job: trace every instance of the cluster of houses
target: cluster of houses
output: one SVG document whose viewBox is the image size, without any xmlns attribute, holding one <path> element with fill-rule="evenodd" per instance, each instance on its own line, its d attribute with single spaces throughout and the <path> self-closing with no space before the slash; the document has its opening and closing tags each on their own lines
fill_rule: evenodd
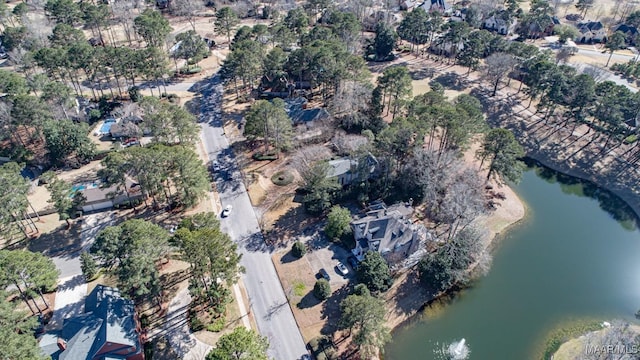
<svg viewBox="0 0 640 360">
<path fill-rule="evenodd" d="M 450 17 L 452 21 L 465 21 L 468 7 L 453 8 L 446 0 L 427 0 L 421 3 L 410 0 L 400 0 L 399 5 L 401 10 L 411 11 L 416 8 L 421 8 L 428 12 L 436 11 L 441 13 L 445 16 Z M 569 16 L 575 14 L 571 14 L 566 16 L 571 24 L 575 25 L 578 30 L 579 34 L 574 40 L 583 43 L 597 43 L 606 42 L 609 32 L 606 26 L 600 21 L 580 21 L 579 17 L 575 17 Z M 507 11 L 503 10 L 497 10 L 488 14 L 482 21 L 482 28 L 492 31 L 505 36 L 514 34 L 519 25 L 517 18 L 509 15 Z M 611 28 L 611 33 L 619 31 L 625 34 L 629 45 L 635 45 L 638 29 L 634 26 L 622 23 Z M 550 25 L 543 29 L 537 28 L 538 24 L 532 23 L 528 33 L 540 36 L 548 36 L 553 34 L 554 27 L 560 24 L 560 20 L 554 16 L 549 19 Z"/>
</svg>

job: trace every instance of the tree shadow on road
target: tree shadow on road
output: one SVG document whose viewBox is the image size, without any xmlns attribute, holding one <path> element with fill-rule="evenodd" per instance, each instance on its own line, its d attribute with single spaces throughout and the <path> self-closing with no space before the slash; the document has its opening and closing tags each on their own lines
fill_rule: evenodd
<svg viewBox="0 0 640 360">
<path fill-rule="evenodd" d="M 48 256 L 63 257 L 70 255 L 81 249 L 81 243 L 80 236 L 82 231 L 80 224 L 73 224 L 71 228 L 67 229 L 67 225 L 63 225 L 48 233 L 42 234 L 38 237 L 30 240 L 27 245 L 28 250 L 35 252 L 42 253 Z"/>
</svg>

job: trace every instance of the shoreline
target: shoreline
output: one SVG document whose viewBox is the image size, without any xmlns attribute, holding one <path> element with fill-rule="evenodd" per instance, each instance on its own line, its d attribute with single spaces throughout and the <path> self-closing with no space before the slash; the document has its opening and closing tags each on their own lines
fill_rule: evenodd
<svg viewBox="0 0 640 360">
<path fill-rule="evenodd" d="M 485 251 L 492 253 L 497 247 L 500 242 L 513 228 L 526 221 L 528 213 L 526 203 L 522 201 L 512 188 L 507 185 L 504 185 L 499 189 L 505 192 L 506 199 L 501 202 L 502 204 L 511 202 L 510 209 L 505 208 L 504 212 L 497 212 L 504 207 L 500 206 L 493 214 L 486 216 L 479 220 L 487 223 L 487 234 L 483 240 L 485 243 Z M 396 296 L 387 294 L 387 319 L 386 324 L 391 329 L 392 335 L 397 331 L 422 320 L 425 308 L 444 299 L 455 297 L 463 288 L 455 287 L 435 295 L 430 294 L 419 301 L 422 304 L 410 313 L 404 312 L 403 307 L 397 302 L 390 304 Z M 391 288 L 400 288 L 404 285 L 411 284 L 415 280 L 416 270 L 410 270 L 400 275 L 397 284 Z M 474 281 L 482 276 L 474 276 Z M 470 271 L 476 271 L 475 265 Z M 488 225 L 493 222 L 493 226 Z"/>
<path fill-rule="evenodd" d="M 442 299 L 455 296 L 462 289 L 455 287 L 437 294 L 428 293 L 422 286 L 417 290 L 414 286 L 417 280 L 416 269 L 411 269 L 401 274 L 386 294 L 387 312 L 387 318 L 386 325 L 390 327 L 392 333 L 421 320 L 422 316 L 415 316 L 422 313 L 426 307 Z M 526 204 L 508 184 L 498 184 L 494 179 L 488 183 L 493 186 L 493 191 L 504 194 L 504 199 L 497 201 L 499 205 L 490 213 L 476 219 L 485 226 L 486 234 L 483 238 L 484 251 L 491 253 L 495 250 L 499 242 L 516 226 L 526 220 L 528 212 Z M 480 162 L 475 159 L 475 152 L 481 143 L 476 139 L 464 153 L 464 161 L 468 167 L 478 169 Z M 473 273 L 478 270 L 476 264 L 469 269 Z M 414 305 L 408 312 L 407 308 L 407 303 Z M 403 289 L 413 287 L 413 291 L 403 291 Z M 474 280 L 482 276 L 473 276 Z M 484 170 L 478 170 L 480 174 Z"/>
</svg>

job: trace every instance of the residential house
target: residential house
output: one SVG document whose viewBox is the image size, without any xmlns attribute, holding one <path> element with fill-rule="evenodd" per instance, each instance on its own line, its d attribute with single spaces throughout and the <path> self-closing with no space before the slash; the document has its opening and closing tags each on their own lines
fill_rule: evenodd
<svg viewBox="0 0 640 360">
<path fill-rule="evenodd" d="M 141 337 L 141 329 L 139 320 L 135 312 L 133 301 L 124 299 L 116 288 L 99 285 L 86 297 L 84 313 L 64 320 L 63 327 L 56 341 L 57 349 L 52 346 L 52 335 L 47 336 L 40 344 L 42 350 L 54 360 L 100 360 L 111 359 L 144 360 L 144 354 Z"/>
<path fill-rule="evenodd" d="M 460 40 L 457 44 L 453 44 L 453 43 L 449 41 L 445 41 L 445 39 L 441 34 L 437 34 L 434 38 L 429 48 L 430 51 L 436 54 L 450 56 L 455 53 L 456 54 L 464 49 L 464 41 Z"/>
<path fill-rule="evenodd" d="M 381 200 L 370 205 L 365 215 L 355 219 L 350 223 L 356 244 L 352 252 L 360 262 L 368 251 L 375 251 L 380 253 L 390 266 L 398 265 L 422 248 L 424 248 L 424 243 L 427 239 L 427 230 L 423 225 L 413 224 L 410 220 L 414 210 L 410 203 L 400 203 L 388 207 Z"/>
<path fill-rule="evenodd" d="M 115 186 L 104 188 L 105 187 L 100 187 L 98 183 L 88 184 L 82 184 L 74 185 L 74 189 L 82 194 L 86 200 L 83 204 L 81 209 L 84 213 L 109 209 L 115 206 L 126 203 L 132 200 L 136 200 L 142 198 L 142 194 L 139 185 L 132 182 L 131 180 L 127 179 L 126 182 L 126 190 L 124 191 L 120 190 Z"/>
<path fill-rule="evenodd" d="M 465 21 L 466 19 L 467 12 L 468 8 L 465 7 L 465 8 L 456 9 L 453 13 L 452 18 L 453 21 Z"/>
<path fill-rule="evenodd" d="M 619 31 L 625 34 L 627 44 L 634 46 L 636 45 L 636 39 L 638 35 L 638 30 L 635 26 L 624 24 L 620 24 L 622 25 L 617 26 L 614 31 L 617 32 Z"/>
<path fill-rule="evenodd" d="M 514 18 L 511 20 L 507 12 L 503 10 L 503 11 L 496 13 L 492 14 L 491 16 L 484 20 L 483 25 L 484 28 L 491 31 L 495 31 L 502 35 L 508 35 L 514 32 L 518 21 Z"/>
<path fill-rule="evenodd" d="M 326 177 L 329 178 L 336 178 L 338 183 L 343 186 L 351 184 L 354 180 L 358 180 L 366 176 L 367 179 L 374 177 L 378 168 L 378 160 L 370 153 L 363 158 L 364 162 L 361 166 L 359 159 L 344 158 L 328 161 L 329 166 Z"/>
<path fill-rule="evenodd" d="M 113 124 L 110 128 L 110 136 L 114 139 L 118 139 L 135 137 L 139 137 L 143 135 L 143 132 L 134 121 L 127 121 L 123 120 L 117 123 Z"/>
<path fill-rule="evenodd" d="M 529 38 L 540 38 L 545 36 L 549 36 L 553 34 L 555 26 L 560 24 L 558 17 L 545 15 L 544 17 L 538 20 L 533 19 L 522 26 L 528 26 L 527 33 Z"/>
<path fill-rule="evenodd" d="M 603 24 L 599 21 L 595 22 L 591 21 L 576 24 L 580 34 L 578 36 L 577 40 L 582 43 L 601 42 L 606 41 L 606 30 Z"/>
<path fill-rule="evenodd" d="M 426 1 L 419 6 L 419 7 L 423 8 L 426 12 L 430 12 L 435 11 L 440 12 L 445 15 L 451 15 L 453 11 L 452 6 L 444 0 L 426 0 Z"/>
<path fill-rule="evenodd" d="M 323 108 L 307 108 L 307 100 L 303 97 L 299 97 L 295 98 L 291 98 L 285 99 L 285 108 L 294 125 L 305 124 L 331 119 L 331 115 Z"/>
<path fill-rule="evenodd" d="M 414 9 L 416 5 L 415 1 L 411 0 L 403 0 L 399 1 L 399 6 L 400 10 L 406 11 L 410 11 Z"/>
</svg>

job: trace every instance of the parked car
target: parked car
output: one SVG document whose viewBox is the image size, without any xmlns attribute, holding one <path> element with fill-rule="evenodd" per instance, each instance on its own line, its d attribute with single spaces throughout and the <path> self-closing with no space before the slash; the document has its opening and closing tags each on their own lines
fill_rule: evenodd
<svg viewBox="0 0 640 360">
<path fill-rule="evenodd" d="M 330 277 L 326 270 L 323 268 L 322 267 L 319 271 L 319 276 L 323 278 L 328 281 L 330 281 Z"/>
<path fill-rule="evenodd" d="M 357 259 L 353 256 L 351 256 L 347 258 L 347 259 L 348 264 L 352 267 L 353 270 L 357 270 L 358 266 L 359 266 L 358 263 Z"/>
<path fill-rule="evenodd" d="M 232 205 L 227 205 L 222 212 L 222 217 L 226 217 L 230 215 L 232 209 Z"/>
<path fill-rule="evenodd" d="M 338 273 L 342 275 L 342 276 L 346 276 L 349 272 L 348 268 L 341 262 L 338 262 L 338 263 L 336 266 Z"/>
<path fill-rule="evenodd" d="M 140 143 L 138 139 L 139 138 L 134 137 L 132 138 L 130 138 L 122 142 L 122 147 L 131 147 L 129 146 L 139 145 Z"/>
<path fill-rule="evenodd" d="M 571 21 L 577 21 L 581 19 L 581 16 L 578 14 L 573 13 L 572 14 L 568 14 L 564 17 L 568 20 Z"/>
</svg>

